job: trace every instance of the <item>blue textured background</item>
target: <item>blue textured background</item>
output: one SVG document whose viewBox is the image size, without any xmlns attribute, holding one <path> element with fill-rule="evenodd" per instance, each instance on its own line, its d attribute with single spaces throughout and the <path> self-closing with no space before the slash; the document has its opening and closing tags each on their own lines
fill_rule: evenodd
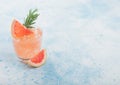
<svg viewBox="0 0 120 85">
<path fill-rule="evenodd" d="M 120 85 L 120 0 L 2 0 L 0 3 L 0 42 L 0 85 Z M 21 22 L 23 22 L 24 18 L 27 14 L 30 8 L 39 8 L 40 16 L 35 26 L 40 26 L 43 31 L 43 42 L 42 47 L 47 49 L 47 61 L 42 67 L 36 68 L 31 68 L 24 64 L 20 62 L 16 55 L 11 41 L 10 26 L 13 19 L 17 19 Z"/>
</svg>

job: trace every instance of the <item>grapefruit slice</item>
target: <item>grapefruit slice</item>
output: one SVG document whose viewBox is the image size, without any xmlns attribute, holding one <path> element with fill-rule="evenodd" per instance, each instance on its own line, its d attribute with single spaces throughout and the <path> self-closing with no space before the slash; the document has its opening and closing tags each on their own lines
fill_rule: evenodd
<svg viewBox="0 0 120 85">
<path fill-rule="evenodd" d="M 12 23 L 11 29 L 12 35 L 14 38 L 19 38 L 24 36 L 27 35 L 33 34 L 33 32 L 32 31 L 28 29 L 18 21 L 14 19 Z"/>
<path fill-rule="evenodd" d="M 39 53 L 32 58 L 28 60 L 25 60 L 24 62 L 29 65 L 33 67 L 38 67 L 42 65 L 42 63 L 43 65 L 46 60 L 46 50 L 44 49 L 42 49 Z"/>
</svg>

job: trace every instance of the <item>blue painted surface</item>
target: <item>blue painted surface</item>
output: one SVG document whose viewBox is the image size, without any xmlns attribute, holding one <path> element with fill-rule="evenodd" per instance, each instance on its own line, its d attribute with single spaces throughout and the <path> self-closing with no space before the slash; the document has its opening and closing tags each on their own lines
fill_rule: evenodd
<svg viewBox="0 0 120 85">
<path fill-rule="evenodd" d="M 0 27 L 1 25 L 0 34 L 0 85 L 120 85 L 120 57 L 120 18 L 120 0 L 58 0 L 60 1 L 52 0 L 9 0 L 1 1 L 0 6 L 1 10 L 0 11 Z M 40 26 L 43 31 L 43 41 L 42 48 L 47 48 L 47 60 L 45 64 L 41 67 L 37 68 L 31 68 L 24 64 L 20 62 L 16 55 L 14 51 L 10 31 L 10 26 L 13 19 L 15 18 L 22 22 L 23 22 L 24 17 L 28 12 L 29 8 L 38 8 L 40 13 L 40 17 L 37 21 L 36 26 Z"/>
</svg>

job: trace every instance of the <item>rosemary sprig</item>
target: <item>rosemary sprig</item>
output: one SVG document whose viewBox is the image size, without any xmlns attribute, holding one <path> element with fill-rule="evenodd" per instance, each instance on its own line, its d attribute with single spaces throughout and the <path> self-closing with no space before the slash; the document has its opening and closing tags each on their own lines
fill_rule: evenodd
<svg viewBox="0 0 120 85">
<path fill-rule="evenodd" d="M 38 18 L 39 14 L 37 13 L 38 9 L 33 9 L 35 10 L 29 10 L 29 13 L 25 19 L 24 24 L 23 25 L 27 28 L 33 28 L 33 26 L 31 25 L 35 24 L 35 20 Z"/>
</svg>

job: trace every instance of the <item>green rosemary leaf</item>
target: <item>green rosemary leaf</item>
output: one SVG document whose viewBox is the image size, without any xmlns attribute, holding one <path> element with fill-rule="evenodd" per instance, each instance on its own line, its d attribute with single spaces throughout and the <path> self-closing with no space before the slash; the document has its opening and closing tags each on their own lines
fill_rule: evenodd
<svg viewBox="0 0 120 85">
<path fill-rule="evenodd" d="M 33 26 L 31 25 L 35 24 L 35 20 L 38 18 L 39 14 L 37 13 L 38 9 L 31 10 L 30 8 L 29 13 L 26 18 L 25 17 L 24 24 L 23 25 L 27 27 L 25 28 L 33 28 Z"/>
</svg>

